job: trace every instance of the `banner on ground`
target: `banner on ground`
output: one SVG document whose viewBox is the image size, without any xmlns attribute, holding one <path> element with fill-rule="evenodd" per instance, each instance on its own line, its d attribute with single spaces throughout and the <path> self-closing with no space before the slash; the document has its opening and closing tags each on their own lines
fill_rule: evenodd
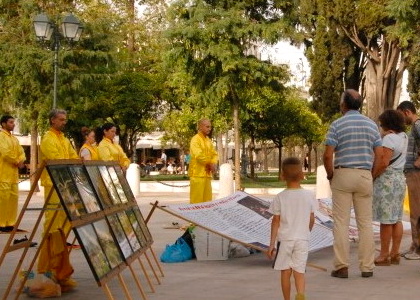
<svg viewBox="0 0 420 300">
<path fill-rule="evenodd" d="M 243 192 L 238 191 L 230 196 L 213 201 L 196 204 L 185 204 L 171 205 L 161 209 L 165 210 L 184 219 L 215 233 L 219 234 L 227 238 L 240 243 L 245 244 L 253 248 L 264 251 L 268 249 L 270 240 L 270 235 L 272 214 L 268 212 L 270 201 L 264 200 Z M 309 246 L 311 252 L 327 247 L 332 245 L 333 237 L 328 218 L 317 218 L 311 234 Z"/>
</svg>

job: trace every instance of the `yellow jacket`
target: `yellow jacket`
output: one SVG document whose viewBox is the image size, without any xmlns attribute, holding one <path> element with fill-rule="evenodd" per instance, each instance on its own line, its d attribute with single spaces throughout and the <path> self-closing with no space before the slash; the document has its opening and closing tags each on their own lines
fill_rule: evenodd
<svg viewBox="0 0 420 300">
<path fill-rule="evenodd" d="M 190 152 L 191 158 L 189 167 L 188 172 L 190 177 L 212 177 L 212 173 L 206 171 L 206 165 L 211 164 L 216 164 L 218 161 L 218 154 L 214 148 L 210 138 L 206 136 L 201 133 L 197 133 L 191 140 L 190 145 Z"/>
<path fill-rule="evenodd" d="M 109 139 L 104 137 L 98 146 L 99 159 L 101 160 L 108 161 L 117 161 L 122 168 L 128 168 L 130 161 L 127 157 L 120 145 L 119 145 L 115 143 Z"/>
<path fill-rule="evenodd" d="M 68 139 L 64 135 L 63 133 L 56 130 L 51 127 L 45 134 L 42 138 L 40 146 L 41 154 L 41 160 L 43 161 L 47 160 L 66 159 L 79 159 L 79 157 Z M 50 178 L 46 169 L 44 169 L 41 178 L 41 186 L 52 186 L 52 182 Z"/>
<path fill-rule="evenodd" d="M 80 147 L 79 155 L 80 155 L 83 149 L 87 149 L 90 152 L 91 160 L 99 160 L 98 146 L 94 146 L 87 144 L 83 144 L 81 148 Z"/>
<path fill-rule="evenodd" d="M 5 183 L 18 183 L 19 177 L 17 163 L 25 161 L 26 157 L 23 149 L 20 145 L 18 139 L 6 130 L 0 128 L 0 182 Z"/>
</svg>

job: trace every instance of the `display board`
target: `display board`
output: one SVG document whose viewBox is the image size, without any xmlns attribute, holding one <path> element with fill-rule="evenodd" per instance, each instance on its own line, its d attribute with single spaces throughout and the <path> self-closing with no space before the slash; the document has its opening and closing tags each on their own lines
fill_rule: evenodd
<svg viewBox="0 0 420 300">
<path fill-rule="evenodd" d="M 84 162 L 78 161 L 63 161 L 62 163 L 52 162 L 45 165 L 59 198 L 94 276 L 99 285 L 109 277 L 128 264 L 151 246 L 153 242 L 152 237 L 121 168 L 113 163 L 101 161 Z"/>
<path fill-rule="evenodd" d="M 270 205 L 269 201 L 251 195 L 244 192 L 239 191 L 227 197 L 209 202 L 194 204 L 185 204 L 171 205 L 164 208 L 160 208 L 211 231 L 227 238 L 248 246 L 265 252 L 269 246 L 272 214 L 268 210 Z M 333 239 L 332 230 L 317 220 L 310 235 L 309 251 L 315 251 L 332 245 Z"/>
</svg>

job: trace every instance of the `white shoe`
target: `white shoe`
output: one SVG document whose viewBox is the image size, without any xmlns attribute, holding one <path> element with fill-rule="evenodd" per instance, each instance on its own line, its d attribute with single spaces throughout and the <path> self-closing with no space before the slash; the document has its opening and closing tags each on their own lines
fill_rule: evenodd
<svg viewBox="0 0 420 300">
<path fill-rule="evenodd" d="M 411 252 L 413 253 L 408 253 L 403 256 L 408 260 L 420 260 L 420 255 L 415 252 Z"/>
</svg>

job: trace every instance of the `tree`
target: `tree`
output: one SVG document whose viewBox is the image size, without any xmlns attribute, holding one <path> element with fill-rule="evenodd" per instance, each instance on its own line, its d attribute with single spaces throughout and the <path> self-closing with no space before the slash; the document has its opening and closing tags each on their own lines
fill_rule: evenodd
<svg viewBox="0 0 420 300">
<path fill-rule="evenodd" d="M 332 1 L 319 0 L 315 1 L 306 0 L 295 4 L 283 2 L 283 10 L 290 20 L 289 25 L 295 30 L 291 36 L 305 42 L 310 49 L 309 61 L 313 58 L 320 63 L 324 60 L 331 66 L 327 69 L 330 76 L 323 76 L 335 91 L 340 91 L 340 85 L 336 86 L 334 82 L 344 81 L 344 88 L 357 88 L 359 82 L 367 103 L 366 109 L 368 116 L 374 119 L 386 108 L 395 108 L 400 96 L 402 75 L 407 65 L 407 44 L 402 43 L 399 36 L 392 34 L 397 19 L 391 15 L 388 5 L 393 1 L 369 1 L 365 0 L 353 1 L 336 0 Z M 321 82 L 314 81 L 313 91 L 323 92 L 324 87 Z M 333 97 L 318 98 L 323 104 L 338 99 L 337 94 Z M 312 67 L 314 78 L 322 78 L 316 74 L 320 70 L 315 63 Z M 317 44 L 320 37 L 321 44 Z M 320 87 L 314 86 L 321 83 Z M 330 48 L 325 49 L 324 45 Z"/>
<path fill-rule="evenodd" d="M 419 53 L 420 43 L 420 30 L 418 26 L 420 19 L 420 2 L 417 0 L 389 0 L 388 11 L 392 17 L 397 21 L 391 29 L 390 34 L 397 36 L 402 46 L 408 49 L 409 53 L 407 57 L 408 61 L 408 92 L 409 90 L 411 100 L 419 107 L 420 101 L 420 57 Z"/>
<path fill-rule="evenodd" d="M 254 55 L 250 53 L 252 46 L 265 39 L 273 40 L 273 36 L 278 35 L 275 22 L 278 18 L 275 10 L 271 10 L 270 1 L 261 1 L 256 3 L 252 1 L 211 1 L 197 0 L 193 1 L 181 0 L 172 3 L 169 15 L 170 27 L 168 31 L 168 37 L 171 43 L 170 59 L 177 66 L 181 65 L 192 78 L 195 86 L 203 95 L 202 99 L 206 99 L 212 106 L 225 111 L 231 111 L 235 135 L 235 149 L 240 150 L 240 125 L 239 120 L 241 108 L 246 100 L 251 98 L 248 92 L 259 87 L 270 87 L 279 90 L 285 78 L 285 71 L 266 62 L 261 61 Z M 240 174 L 239 151 L 235 151 L 235 174 Z M 235 176 L 236 189 L 240 189 L 240 176 Z"/>
<path fill-rule="evenodd" d="M 309 109 L 305 101 L 297 96 L 295 92 L 292 89 L 287 96 L 285 101 L 276 101 L 276 105 L 274 105 L 259 116 L 256 120 L 255 124 L 257 125 L 256 132 L 258 138 L 264 140 L 271 140 L 276 146 L 279 152 L 278 163 L 279 163 L 278 167 L 279 171 L 278 177 L 280 181 L 282 155 L 282 151 L 284 144 L 284 139 L 293 136 L 298 136 L 308 128 L 304 128 L 304 124 L 307 124 L 305 118 L 309 114 L 305 112 Z"/>
</svg>

